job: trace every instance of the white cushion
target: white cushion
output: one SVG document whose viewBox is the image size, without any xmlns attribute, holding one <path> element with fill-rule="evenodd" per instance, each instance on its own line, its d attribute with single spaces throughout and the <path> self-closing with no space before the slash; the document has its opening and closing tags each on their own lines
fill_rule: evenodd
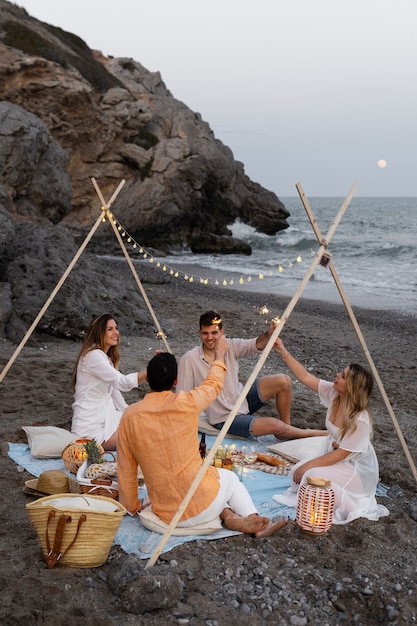
<svg viewBox="0 0 417 626">
<path fill-rule="evenodd" d="M 174 536 L 201 535 L 205 535 L 210 534 L 222 529 L 222 525 L 219 517 L 202 524 L 197 524 L 185 528 L 183 527 L 175 527 L 171 534 Z M 139 512 L 139 517 L 144 527 L 153 532 L 154 532 L 164 535 L 169 525 L 163 522 L 152 510 L 152 506 L 148 506 Z"/>
<path fill-rule="evenodd" d="M 53 426 L 25 426 L 21 428 L 26 432 L 31 455 L 36 458 L 60 458 L 64 449 L 68 444 L 76 440 L 77 436 L 65 429 Z"/>
<path fill-rule="evenodd" d="M 314 436 L 316 437 L 301 438 L 278 443 L 266 446 L 268 450 L 273 452 L 295 463 L 299 461 L 311 459 L 324 454 L 323 448 L 325 447 L 327 440 L 327 436 Z"/>
</svg>

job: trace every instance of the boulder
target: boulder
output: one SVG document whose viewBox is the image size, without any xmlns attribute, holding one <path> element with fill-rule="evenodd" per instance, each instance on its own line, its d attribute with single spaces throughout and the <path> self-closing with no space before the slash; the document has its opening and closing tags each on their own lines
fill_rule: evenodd
<svg viewBox="0 0 417 626">
<path fill-rule="evenodd" d="M 164 83 L 159 72 L 150 72 L 134 59 L 104 57 L 99 51 L 93 51 L 77 36 L 33 18 L 22 8 L 6 0 L 0 0 L 0 285 L 0 334 L 18 343 L 56 289 L 77 253 L 78 247 L 99 217 L 102 206 L 91 178 L 96 180 L 106 201 L 110 199 L 121 181 L 126 182 L 111 208 L 114 217 L 123 229 L 148 250 L 157 249 L 159 255 L 190 249 L 195 253 L 251 254 L 250 246 L 232 236 L 230 226 L 238 219 L 267 234 L 274 234 L 288 227 L 288 213 L 278 197 L 246 177 L 243 164 L 235 160 L 232 151 L 218 139 L 202 116 L 174 98 Z M 89 247 L 63 282 L 39 321 L 38 330 L 62 337 L 78 338 L 95 314 L 114 307 L 125 331 L 134 333 L 153 324 L 126 265 L 104 264 Z M 97 249 L 106 241 L 109 249 L 114 243 L 114 232 L 103 231 Z M 143 280 L 164 282 L 170 278 L 145 272 Z M 121 277 L 124 282 L 123 297 L 118 297 Z"/>
</svg>

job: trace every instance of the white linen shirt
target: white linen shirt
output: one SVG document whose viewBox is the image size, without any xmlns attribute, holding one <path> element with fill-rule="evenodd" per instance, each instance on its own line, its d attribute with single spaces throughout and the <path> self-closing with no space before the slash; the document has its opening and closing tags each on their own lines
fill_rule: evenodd
<svg viewBox="0 0 417 626">
<path fill-rule="evenodd" d="M 100 349 L 93 349 L 80 359 L 77 370 L 74 401 L 73 405 L 72 432 L 80 438 L 88 437 L 93 438 L 99 443 L 106 441 L 116 432 L 122 414 L 127 405 L 121 393 L 126 392 L 138 387 L 137 372 L 124 375 L 115 369 L 107 355 Z"/>
<path fill-rule="evenodd" d="M 229 348 L 225 355 L 224 362 L 227 368 L 223 389 L 217 398 L 205 411 L 210 425 L 224 422 L 235 404 L 243 388 L 243 384 L 239 380 L 239 370 L 238 359 L 259 352 L 256 346 L 257 337 L 250 339 L 228 339 Z M 179 362 L 178 379 L 175 392 L 184 391 L 189 391 L 195 387 L 201 385 L 208 373 L 210 366 L 204 355 L 203 346 L 200 344 L 183 355 Z M 237 414 L 248 414 L 249 410 L 248 404 L 245 398 Z"/>
</svg>

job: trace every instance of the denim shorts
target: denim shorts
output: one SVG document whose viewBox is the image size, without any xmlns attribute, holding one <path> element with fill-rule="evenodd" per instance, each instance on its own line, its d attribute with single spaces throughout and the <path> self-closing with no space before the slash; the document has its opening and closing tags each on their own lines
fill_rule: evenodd
<svg viewBox="0 0 417 626">
<path fill-rule="evenodd" d="M 259 395 L 259 379 L 256 379 L 252 385 L 246 397 L 249 408 L 249 414 L 237 414 L 228 430 L 231 435 L 247 438 L 254 438 L 252 432 L 252 427 L 253 423 L 256 418 L 253 414 L 266 404 L 266 403 L 262 401 Z M 220 431 L 224 424 L 224 422 L 212 425 Z"/>
</svg>

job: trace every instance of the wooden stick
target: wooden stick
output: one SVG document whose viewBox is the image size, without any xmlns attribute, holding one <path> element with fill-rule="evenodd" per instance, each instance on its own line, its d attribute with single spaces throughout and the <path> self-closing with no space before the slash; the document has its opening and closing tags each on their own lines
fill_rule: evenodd
<svg viewBox="0 0 417 626">
<path fill-rule="evenodd" d="M 0 382 L 2 381 L 33 332 L 45 312 L 48 308 L 70 273 L 102 221 L 105 214 L 106 210 L 103 206 L 100 214 L 81 246 L 54 289 L 40 311 L 14 353 L 4 368 L 0 375 Z M 126 181 L 122 180 L 109 202 L 109 205 L 113 203 Z"/>
<path fill-rule="evenodd" d="M 417 483 L 417 470 L 392 407 L 376 367 L 370 353 L 364 337 L 340 280 L 333 262 L 330 260 L 328 265 L 336 285 L 345 307 L 349 315 L 355 331 L 371 369 L 380 391 L 407 459 L 414 477 Z M 299 183 L 296 187 L 306 211 L 318 241 L 321 241 L 321 233 L 314 217 L 313 212 L 306 198 L 303 189 Z"/>
<path fill-rule="evenodd" d="M 161 328 L 145 291 L 134 266 L 121 236 L 112 218 L 112 216 L 106 204 L 100 189 L 95 179 L 91 178 L 92 182 L 103 207 L 105 207 L 108 220 L 110 223 L 116 236 L 126 259 L 145 302 L 157 328 L 158 334 L 162 339 L 168 352 L 171 352 L 166 337 Z"/>
<path fill-rule="evenodd" d="M 328 244 L 338 225 L 348 205 L 346 202 L 341 208 L 327 235 L 326 239 L 320 246 L 310 267 L 307 271 L 300 285 L 285 311 L 271 336 L 251 374 L 242 390 L 240 395 L 220 431 L 211 449 L 202 464 L 194 479 L 177 512 L 173 517 L 164 534 L 151 557 L 145 567 L 146 570 L 154 565 L 177 523 L 201 481 L 203 476 L 214 457 L 218 447 L 226 435 L 241 405 L 269 354 L 276 340 L 300 297 L 316 267 L 320 262 Z"/>
</svg>

